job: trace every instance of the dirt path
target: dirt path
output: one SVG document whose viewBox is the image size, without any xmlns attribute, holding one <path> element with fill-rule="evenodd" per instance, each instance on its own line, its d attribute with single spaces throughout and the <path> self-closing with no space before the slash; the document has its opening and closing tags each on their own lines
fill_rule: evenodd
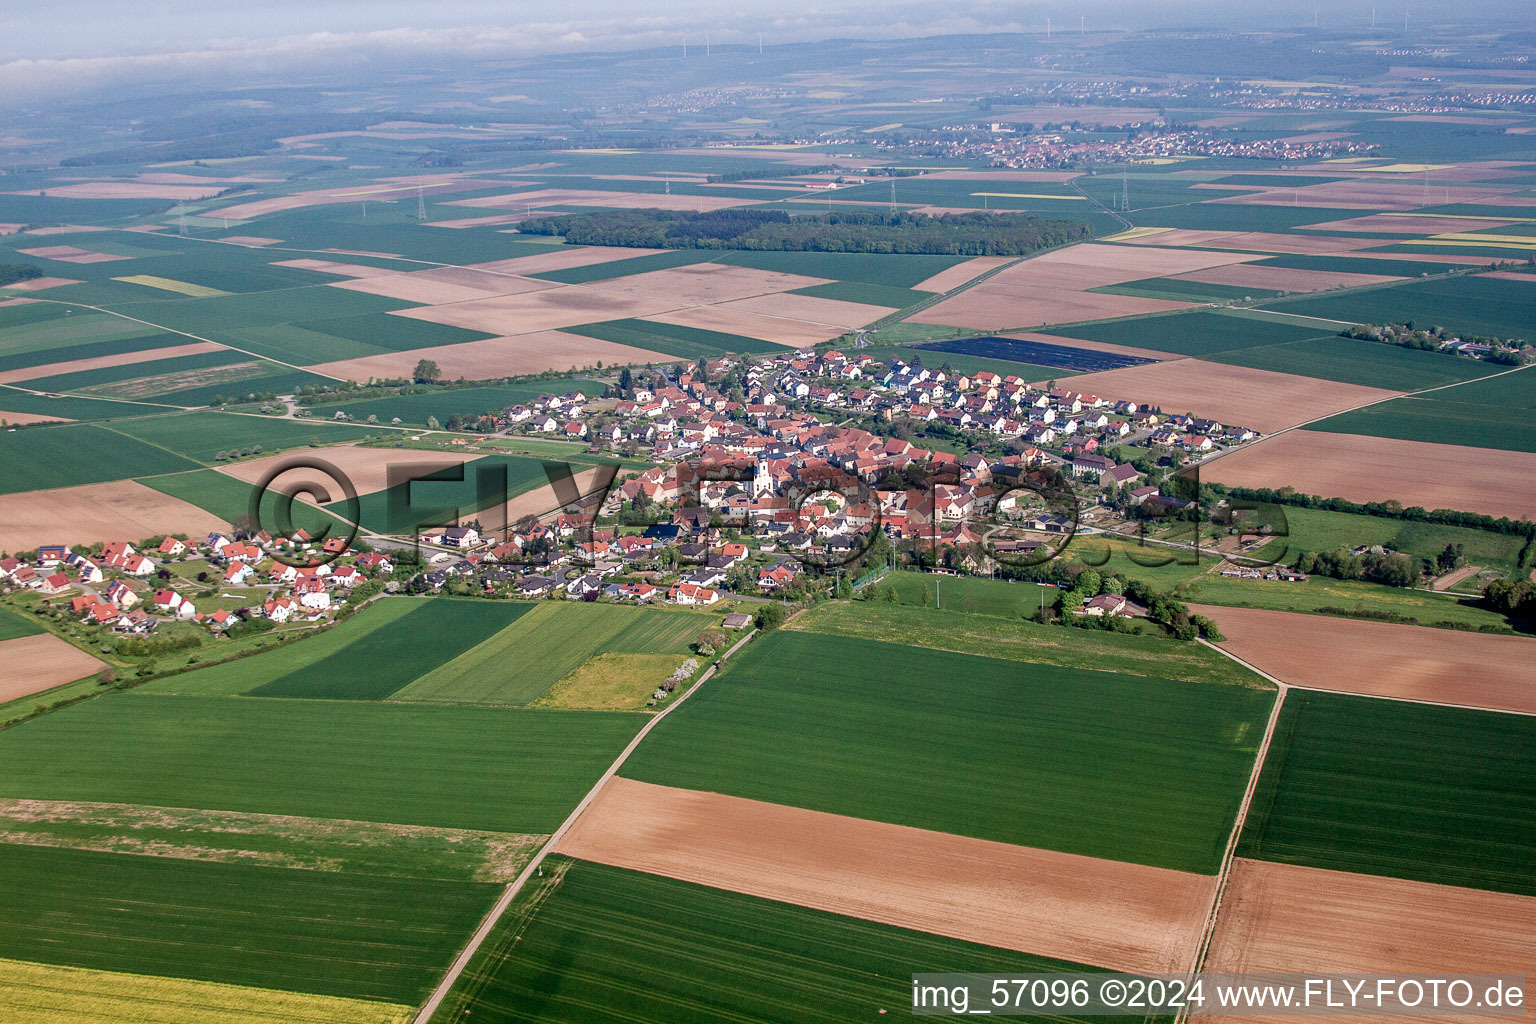
<svg viewBox="0 0 1536 1024">
<path fill-rule="evenodd" d="M 709 680 L 721 665 L 756 634 L 755 628 L 739 640 L 699 677 L 697 681 L 659 713 L 651 717 L 611 764 L 586 795 L 511 884 L 504 891 L 414 1019 L 414 1024 L 428 1024 L 461 975 L 529 879 L 540 873 L 541 865 L 556 844 L 561 840 L 614 776 L 618 770 L 651 730 Z"/>
<path fill-rule="evenodd" d="M 1455 570 L 1436 579 L 1431 585 L 1433 591 L 1442 592 L 1450 589 L 1470 577 L 1481 571 L 1481 566 L 1472 565 Z"/>
</svg>

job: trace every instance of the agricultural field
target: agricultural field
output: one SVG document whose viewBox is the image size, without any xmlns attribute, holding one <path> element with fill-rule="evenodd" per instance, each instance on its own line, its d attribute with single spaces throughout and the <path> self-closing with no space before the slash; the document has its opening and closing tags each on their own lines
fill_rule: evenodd
<svg viewBox="0 0 1536 1024">
<path fill-rule="evenodd" d="M 856 639 L 788 631 L 769 635 L 736 656 L 724 677 L 699 691 L 640 746 L 621 770 L 625 777 L 1017 844 L 1202 873 L 1214 873 L 1273 697 L 1267 690 L 1162 681 L 1149 690 L 1145 678 L 1037 665 L 1021 675 L 1019 663 Z M 983 779 L 959 766 L 989 764 Z M 999 817 L 998 802 L 1007 802 L 1017 813 Z"/>
<path fill-rule="evenodd" d="M 61 391 L 92 392 L 105 397 L 120 398 L 151 398 L 172 388 L 159 389 L 149 384 L 144 385 L 140 394 L 126 394 L 127 390 L 136 386 L 132 383 L 171 375 L 251 363 L 251 357 L 244 353 L 222 348 L 211 351 L 165 359 L 154 359 L 133 363 L 31 378 L 21 382 L 29 389 L 41 391 Z"/>
<path fill-rule="evenodd" d="M 428 417 L 434 417 L 441 423 L 453 416 L 477 416 L 487 413 L 501 413 L 510 405 L 526 403 L 544 394 L 561 394 L 573 391 L 581 392 L 590 399 L 602 396 L 606 385 L 586 379 L 552 379 L 533 382 L 460 389 L 434 389 L 421 393 L 312 406 L 309 411 L 317 418 L 332 419 L 338 411 L 357 421 L 365 421 L 371 416 L 377 416 L 380 423 L 388 424 L 397 417 L 405 424 L 425 426 Z"/>
<path fill-rule="evenodd" d="M 1033 365 L 1067 373 L 1080 372 L 1085 373 L 1137 365 L 1148 361 L 1128 356 L 1019 339 L 995 337 L 981 337 L 927 343 L 915 346 L 918 350 L 945 353 L 930 359 L 948 358 L 952 355 L 979 357 Z"/>
<path fill-rule="evenodd" d="M 70 1024 L 108 1013 L 136 1020 L 157 1020 L 173 1013 L 179 1024 L 243 1024 L 253 1018 L 280 1021 L 324 1020 L 330 1024 L 407 1024 L 413 1008 L 371 1000 L 350 999 L 110 971 L 51 966 L 17 960 L 0 960 L 0 1014 L 9 1020 L 40 1024 Z"/>
<path fill-rule="evenodd" d="M 935 275 L 965 262 L 965 258 L 952 256 L 813 252 L 729 251 L 718 257 L 721 263 L 781 273 L 791 273 L 843 282 L 868 284 L 912 290 Z"/>
<path fill-rule="evenodd" d="M 508 626 L 528 610 L 527 605 L 434 599 L 420 602 L 383 628 L 372 630 L 361 650 L 350 646 L 253 688 L 246 694 L 261 697 L 298 697 L 337 700 L 381 700 L 391 696 L 414 679 L 447 662 Z"/>
<path fill-rule="evenodd" d="M 931 350 L 924 346 L 887 345 L 864 348 L 859 353 L 881 361 L 896 359 L 909 363 L 919 360 L 926 366 L 937 368 L 947 364 L 959 373 L 993 372 L 1003 376 L 1016 376 L 1029 381 L 1043 381 L 1051 379 L 1066 379 L 1076 375 L 1076 371 L 1045 365 L 1020 362 L 994 357 L 959 354 L 945 350 Z"/>
<path fill-rule="evenodd" d="M 718 255 L 705 250 L 680 249 L 653 253 L 647 255 L 567 267 L 528 274 L 532 278 L 566 284 L 584 284 L 658 270 L 718 260 Z"/>
<path fill-rule="evenodd" d="M 200 469 L 189 472 L 181 472 L 142 478 L 137 483 L 206 511 L 228 525 L 249 512 L 254 483 L 248 483 L 212 469 Z M 329 529 L 331 536 L 344 536 L 349 527 L 344 521 L 301 500 L 296 500 L 289 506 L 292 524 L 297 528 L 303 528 L 313 537 L 323 536 L 322 531 Z M 278 524 L 276 491 L 269 491 L 262 499 L 259 521 L 273 528 Z"/>
<path fill-rule="evenodd" d="M 671 667 L 656 678 L 657 684 L 682 662 L 694 637 L 715 623 L 714 616 L 607 604 L 560 602 L 536 604 L 513 624 L 456 657 L 440 659 L 438 666 L 394 694 L 393 700 L 524 705 L 549 697 L 548 705 L 570 706 L 550 689 L 582 669 L 590 660 L 605 655 L 671 655 Z M 514 605 L 527 611 L 529 605 Z"/>
<path fill-rule="evenodd" d="M 423 997 L 452 958 L 457 946 L 495 897 L 494 885 L 300 870 L 19 845 L 0 845 L 0 911 L 9 923 L 0 942 L 0 952 L 8 959 L 37 959 L 64 966 L 191 979 L 410 1005 Z"/>
<path fill-rule="evenodd" d="M 469 463 L 459 462 L 435 473 L 405 481 L 393 487 L 360 494 L 358 522 L 363 529 L 376 533 L 399 534 L 423 528 L 452 525 L 456 515 L 471 519 L 508 499 L 549 485 L 542 460 L 510 455 L 489 455 Z M 347 499 L 338 497 L 326 506 L 327 511 L 342 517 L 349 516 Z M 482 525 L 489 529 L 500 528 L 488 518 Z M 420 462 L 431 463 L 433 458 L 423 454 Z M 553 505 L 536 510 L 539 514 L 552 510 Z"/>
<path fill-rule="evenodd" d="M 1181 599 L 1200 603 L 1281 611 L 1328 614 L 1333 610 L 1389 613 L 1406 617 L 1424 625 L 1451 624 L 1502 631 L 1510 627 L 1506 616 L 1480 606 L 1476 600 L 1357 581 L 1340 580 L 1314 575 L 1303 583 L 1225 578 L 1215 574 L 1199 577 L 1178 592 Z"/>
<path fill-rule="evenodd" d="M 1219 362 L 1382 389 L 1410 391 L 1473 380 L 1497 372 L 1499 367 L 1473 359 L 1440 353 L 1414 350 L 1343 337 L 1320 337 L 1293 342 L 1249 347 L 1212 354 L 1209 358 Z"/>
<path fill-rule="evenodd" d="M 1536 787 L 1536 717 L 1293 690 L 1287 697 L 1237 851 L 1242 857 L 1536 896 L 1536 875 L 1529 856 L 1529 830 Z"/>
<path fill-rule="evenodd" d="M 1521 452 L 1536 452 L 1536 425 L 1531 422 L 1530 411 L 1536 408 L 1536 372 L 1522 370 L 1439 390 L 1420 396 L 1408 397 L 1336 416 L 1313 425 L 1315 430 Z"/>
<path fill-rule="evenodd" d="M 878 1010 L 909 1013 L 911 964 L 918 963 L 943 971 L 1075 971 L 1089 968 L 601 865 L 556 857 L 517 899 L 443 1005 L 446 1017 L 490 1021 L 589 1022 L 616 1011 L 639 1020 L 707 1019 L 776 1020 L 829 1024 L 872 1015 Z"/>
<path fill-rule="evenodd" d="M 43 628 L 32 620 L 7 608 L 0 607 L 0 642 L 17 638 L 35 635 L 44 632 Z"/>
<path fill-rule="evenodd" d="M 0 459 L 8 468 L 0 482 L 0 494 L 18 493 L 201 468 L 200 463 L 102 426 L 90 425 L 67 425 L 0 433 Z"/>
<path fill-rule="evenodd" d="M 360 440 L 370 435 L 370 431 L 359 427 L 306 422 L 268 417 L 234 415 L 214 412 L 193 412 L 180 415 L 145 417 L 114 422 L 109 429 L 206 464 L 215 463 L 220 452 L 244 452 L 254 449 L 268 453 L 305 446 Z"/>
<path fill-rule="evenodd" d="M 1441 554 L 1447 545 L 1461 545 L 1468 563 L 1513 574 L 1525 539 L 1517 535 L 1470 528 L 1292 506 L 1268 505 L 1240 513 L 1247 529 L 1257 529 L 1266 524 L 1283 533 L 1248 553 L 1271 564 L 1279 559 L 1290 563 L 1299 552 L 1324 552 L 1379 544 L 1419 558 L 1433 558 Z"/>
<path fill-rule="evenodd" d="M 1047 329 L 1039 333 L 1205 358 L 1239 349 L 1297 341 L 1318 336 L 1322 331 L 1309 327 L 1269 322 L 1208 311 L 1119 320 Z"/>
<path fill-rule="evenodd" d="M 769 341 L 695 327 L 638 319 L 623 319 L 564 328 L 564 333 L 581 335 L 691 361 L 703 358 L 714 358 L 727 353 L 758 353 L 782 350 L 782 346 Z"/>
<path fill-rule="evenodd" d="M 178 696 L 139 692 L 107 695 L 32 720 L 0 736 L 0 796 L 49 800 L 86 800 L 358 820 L 530 834 L 552 832 L 640 726 L 640 716 L 627 714 L 405 705 L 373 701 L 305 701 Z"/>
<path fill-rule="evenodd" d="M 1531 299 L 1527 283 L 1477 275 L 1419 281 L 1331 296 L 1304 298 L 1269 304 L 1268 308 L 1353 323 L 1413 322 L 1424 325 L 1438 325 L 1454 332 L 1509 337 L 1530 337 L 1529 311 Z"/>
</svg>

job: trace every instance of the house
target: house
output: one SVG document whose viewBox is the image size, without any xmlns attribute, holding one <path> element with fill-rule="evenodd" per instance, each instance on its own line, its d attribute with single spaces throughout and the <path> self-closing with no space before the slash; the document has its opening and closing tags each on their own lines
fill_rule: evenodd
<svg viewBox="0 0 1536 1024">
<path fill-rule="evenodd" d="M 210 629 L 221 631 L 242 621 L 238 615 L 223 609 L 219 609 L 206 618 Z"/>
<path fill-rule="evenodd" d="M 106 563 L 125 573 L 139 577 L 146 577 L 152 574 L 154 570 L 154 566 L 148 559 L 136 554 L 132 553 L 120 556 L 116 559 L 108 559 Z"/>
<path fill-rule="evenodd" d="M 108 625 L 115 621 L 120 614 L 117 608 L 110 604 L 97 602 L 90 605 L 85 616 L 100 625 Z"/>
<path fill-rule="evenodd" d="M 232 563 L 226 568 L 223 578 L 225 584 L 238 586 L 243 584 L 255 572 L 250 564 L 242 561 Z"/>
<path fill-rule="evenodd" d="M 184 599 L 173 589 L 159 589 L 154 592 L 151 602 L 157 611 L 176 613 L 184 603 Z"/>
<path fill-rule="evenodd" d="M 1082 610 L 1083 614 L 1092 617 L 1116 616 L 1123 613 L 1127 604 L 1126 599 L 1123 595 L 1115 594 L 1104 594 L 1094 597 L 1085 603 Z"/>
<path fill-rule="evenodd" d="M 318 578 L 302 579 L 294 585 L 293 592 L 300 605 L 306 608 L 317 610 L 329 609 L 331 602 L 331 598 L 324 581 Z"/>
<path fill-rule="evenodd" d="M 344 587 L 349 589 L 363 582 L 364 578 L 355 566 L 344 566 L 333 571 L 329 576 L 329 580 L 332 585 Z"/>
<path fill-rule="evenodd" d="M 139 603 L 140 598 L 127 584 L 121 581 L 115 581 L 106 588 L 104 595 L 110 603 L 123 610 L 131 609 L 134 605 Z"/>
<path fill-rule="evenodd" d="M 480 542 L 480 535 L 478 530 L 473 527 L 451 527 L 443 530 L 442 543 L 446 546 L 450 546 L 458 548 L 472 548 Z"/>
<path fill-rule="evenodd" d="M 166 536 L 156 548 L 156 553 L 163 556 L 173 557 L 182 555 L 187 550 L 186 543 L 174 537 Z"/>
<path fill-rule="evenodd" d="M 720 598 L 719 593 L 713 589 L 689 583 L 676 583 L 668 590 L 668 600 L 676 604 L 688 606 L 707 606 L 716 603 Z"/>
<path fill-rule="evenodd" d="M 794 564 L 790 562 L 782 562 L 769 568 L 760 570 L 757 583 L 760 588 L 766 590 L 772 590 L 784 587 L 793 582 L 798 574 Z"/>
<path fill-rule="evenodd" d="M 37 561 L 40 566 L 51 567 L 66 559 L 70 552 L 66 545 L 44 545 L 37 548 Z"/>
<path fill-rule="evenodd" d="M 72 582 L 62 573 L 55 573 L 42 580 L 38 588 L 39 592 L 47 595 L 58 594 L 70 588 Z"/>
<path fill-rule="evenodd" d="M 393 563 L 386 554 L 379 552 L 370 552 L 359 557 L 355 564 L 360 569 L 385 573 L 391 573 L 394 568 Z"/>
<path fill-rule="evenodd" d="M 556 585 L 556 581 L 548 577 L 535 575 L 525 578 L 518 583 L 517 590 L 520 596 L 527 598 L 538 598 L 550 593 Z"/>
<path fill-rule="evenodd" d="M 274 622 L 286 622 L 296 610 L 297 606 L 292 598 L 284 596 L 269 599 L 263 604 L 262 611 L 263 615 Z"/>
</svg>

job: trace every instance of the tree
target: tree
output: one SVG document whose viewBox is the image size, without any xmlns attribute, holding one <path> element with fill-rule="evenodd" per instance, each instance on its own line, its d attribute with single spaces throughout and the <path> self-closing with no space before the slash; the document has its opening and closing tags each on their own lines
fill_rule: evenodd
<svg viewBox="0 0 1536 1024">
<path fill-rule="evenodd" d="M 437 431 L 441 429 L 441 425 L 435 416 L 428 415 L 426 422 L 426 424 L 429 430 Z"/>
<path fill-rule="evenodd" d="M 420 359 L 413 372 L 413 380 L 419 383 L 437 383 L 441 378 L 441 372 L 436 362 L 429 359 Z"/>
<path fill-rule="evenodd" d="M 783 606 L 774 600 L 762 606 L 757 617 L 757 624 L 759 628 L 765 631 L 771 630 L 781 625 L 787 617 Z"/>
</svg>

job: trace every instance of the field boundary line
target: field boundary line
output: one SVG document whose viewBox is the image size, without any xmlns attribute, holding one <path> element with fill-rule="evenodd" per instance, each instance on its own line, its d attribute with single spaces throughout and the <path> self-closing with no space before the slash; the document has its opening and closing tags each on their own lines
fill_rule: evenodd
<svg viewBox="0 0 1536 1024">
<path fill-rule="evenodd" d="M 1235 656 L 1204 640 L 1198 640 L 1202 644 L 1213 649 L 1256 672 L 1277 685 L 1277 695 L 1255 758 L 1255 762 L 1224 851 L 1215 889 L 1190 972 L 1192 976 L 1202 969 L 1212 943 L 1237 846 L 1246 822 L 1246 818 L 1259 782 L 1281 712 L 1290 687 L 1286 683 L 1255 668 Z M 1187 1007 L 1175 1017 L 1175 1024 L 1182 1024 L 1189 1019 Z"/>
<path fill-rule="evenodd" d="M 631 754 L 655 726 L 711 678 L 725 661 L 758 633 L 755 627 L 727 650 L 692 685 L 667 707 L 650 718 L 624 748 L 561 825 L 552 833 L 533 858 L 505 889 L 413 1020 L 413 1024 L 428 1024 L 478 951 L 529 879 L 535 875 L 551 850 L 575 823 Z"/>
</svg>

